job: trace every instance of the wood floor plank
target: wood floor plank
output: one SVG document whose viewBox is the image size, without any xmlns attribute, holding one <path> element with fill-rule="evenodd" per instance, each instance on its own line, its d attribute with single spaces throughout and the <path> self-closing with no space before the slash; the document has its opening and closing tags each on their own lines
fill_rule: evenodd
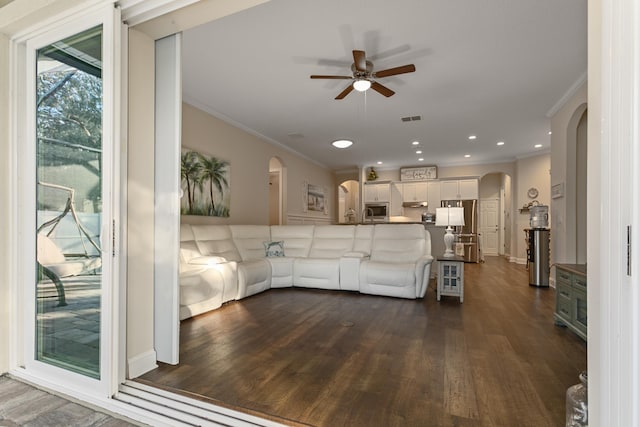
<svg viewBox="0 0 640 427">
<path fill-rule="evenodd" d="M 446 297 L 437 302 L 433 280 L 424 299 L 410 300 L 347 292 L 306 289 L 275 289 L 226 305 L 219 309 L 182 322 L 180 366 L 163 365 L 144 375 L 143 379 L 172 389 L 181 390 L 233 407 L 314 426 L 529 426 L 558 426 L 564 423 L 564 398 L 567 387 L 577 383 L 579 371 L 586 369 L 586 343 L 570 331 L 553 324 L 555 290 L 529 287 L 526 268 L 495 257 L 488 257 L 485 264 L 465 264 L 465 301 Z"/>
</svg>

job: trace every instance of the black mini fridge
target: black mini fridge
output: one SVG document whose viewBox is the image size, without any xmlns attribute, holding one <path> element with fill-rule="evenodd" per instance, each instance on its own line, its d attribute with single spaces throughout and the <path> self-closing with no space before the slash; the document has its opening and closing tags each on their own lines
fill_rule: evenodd
<svg viewBox="0 0 640 427">
<path fill-rule="evenodd" d="M 527 251 L 529 275 L 529 283 L 531 286 L 544 287 L 549 287 L 550 265 L 550 253 L 549 249 L 550 235 L 550 230 L 547 228 L 533 228 L 527 230 L 528 239 L 528 247 Z"/>
</svg>

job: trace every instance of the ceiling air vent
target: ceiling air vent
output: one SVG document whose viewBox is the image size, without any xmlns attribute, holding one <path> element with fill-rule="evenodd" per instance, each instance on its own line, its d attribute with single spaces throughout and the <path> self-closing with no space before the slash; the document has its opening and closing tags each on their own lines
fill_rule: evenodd
<svg viewBox="0 0 640 427">
<path fill-rule="evenodd" d="M 401 120 L 402 122 L 419 121 L 421 120 L 421 116 L 408 116 L 406 117 L 402 117 Z"/>
</svg>

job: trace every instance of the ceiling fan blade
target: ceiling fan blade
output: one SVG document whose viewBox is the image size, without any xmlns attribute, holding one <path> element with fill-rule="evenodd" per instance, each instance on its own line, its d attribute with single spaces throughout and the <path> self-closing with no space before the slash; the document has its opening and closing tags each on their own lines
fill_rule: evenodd
<svg viewBox="0 0 640 427">
<path fill-rule="evenodd" d="M 389 97 L 395 94 L 395 92 L 388 88 L 374 81 L 373 83 L 372 81 L 371 89 L 372 89 L 378 92 L 386 97 Z"/>
<path fill-rule="evenodd" d="M 336 100 L 340 100 L 347 96 L 353 89 L 353 85 L 351 84 L 345 88 L 339 95 L 335 97 Z"/>
<path fill-rule="evenodd" d="M 350 76 L 346 76 L 326 75 L 311 75 L 310 78 L 313 79 L 351 79 L 354 77 Z"/>
<path fill-rule="evenodd" d="M 366 55 L 364 51 L 358 50 L 353 50 L 354 64 L 357 71 L 362 72 L 366 72 Z"/>
<path fill-rule="evenodd" d="M 416 69 L 414 64 L 410 64 L 402 66 L 379 71 L 374 73 L 375 77 L 379 78 L 392 76 L 395 75 L 413 72 L 415 72 Z"/>
</svg>

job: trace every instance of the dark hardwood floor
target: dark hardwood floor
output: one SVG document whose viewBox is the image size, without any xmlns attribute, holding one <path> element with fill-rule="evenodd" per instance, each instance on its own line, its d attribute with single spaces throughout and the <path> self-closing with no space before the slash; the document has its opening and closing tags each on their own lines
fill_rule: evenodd
<svg viewBox="0 0 640 427">
<path fill-rule="evenodd" d="M 578 374 L 586 368 L 586 343 L 567 329 L 553 325 L 555 289 L 529 287 L 526 267 L 488 256 L 485 264 L 465 264 L 465 303 L 453 297 L 445 297 L 437 303 L 434 280 L 424 300 L 408 300 L 337 291 L 326 291 L 294 288 L 271 290 L 182 322 L 179 366 L 163 365 L 142 377 L 142 381 L 184 391 L 233 407 L 310 425 L 331 426 L 564 426 L 565 392 L 568 387 L 579 382 Z"/>
</svg>

